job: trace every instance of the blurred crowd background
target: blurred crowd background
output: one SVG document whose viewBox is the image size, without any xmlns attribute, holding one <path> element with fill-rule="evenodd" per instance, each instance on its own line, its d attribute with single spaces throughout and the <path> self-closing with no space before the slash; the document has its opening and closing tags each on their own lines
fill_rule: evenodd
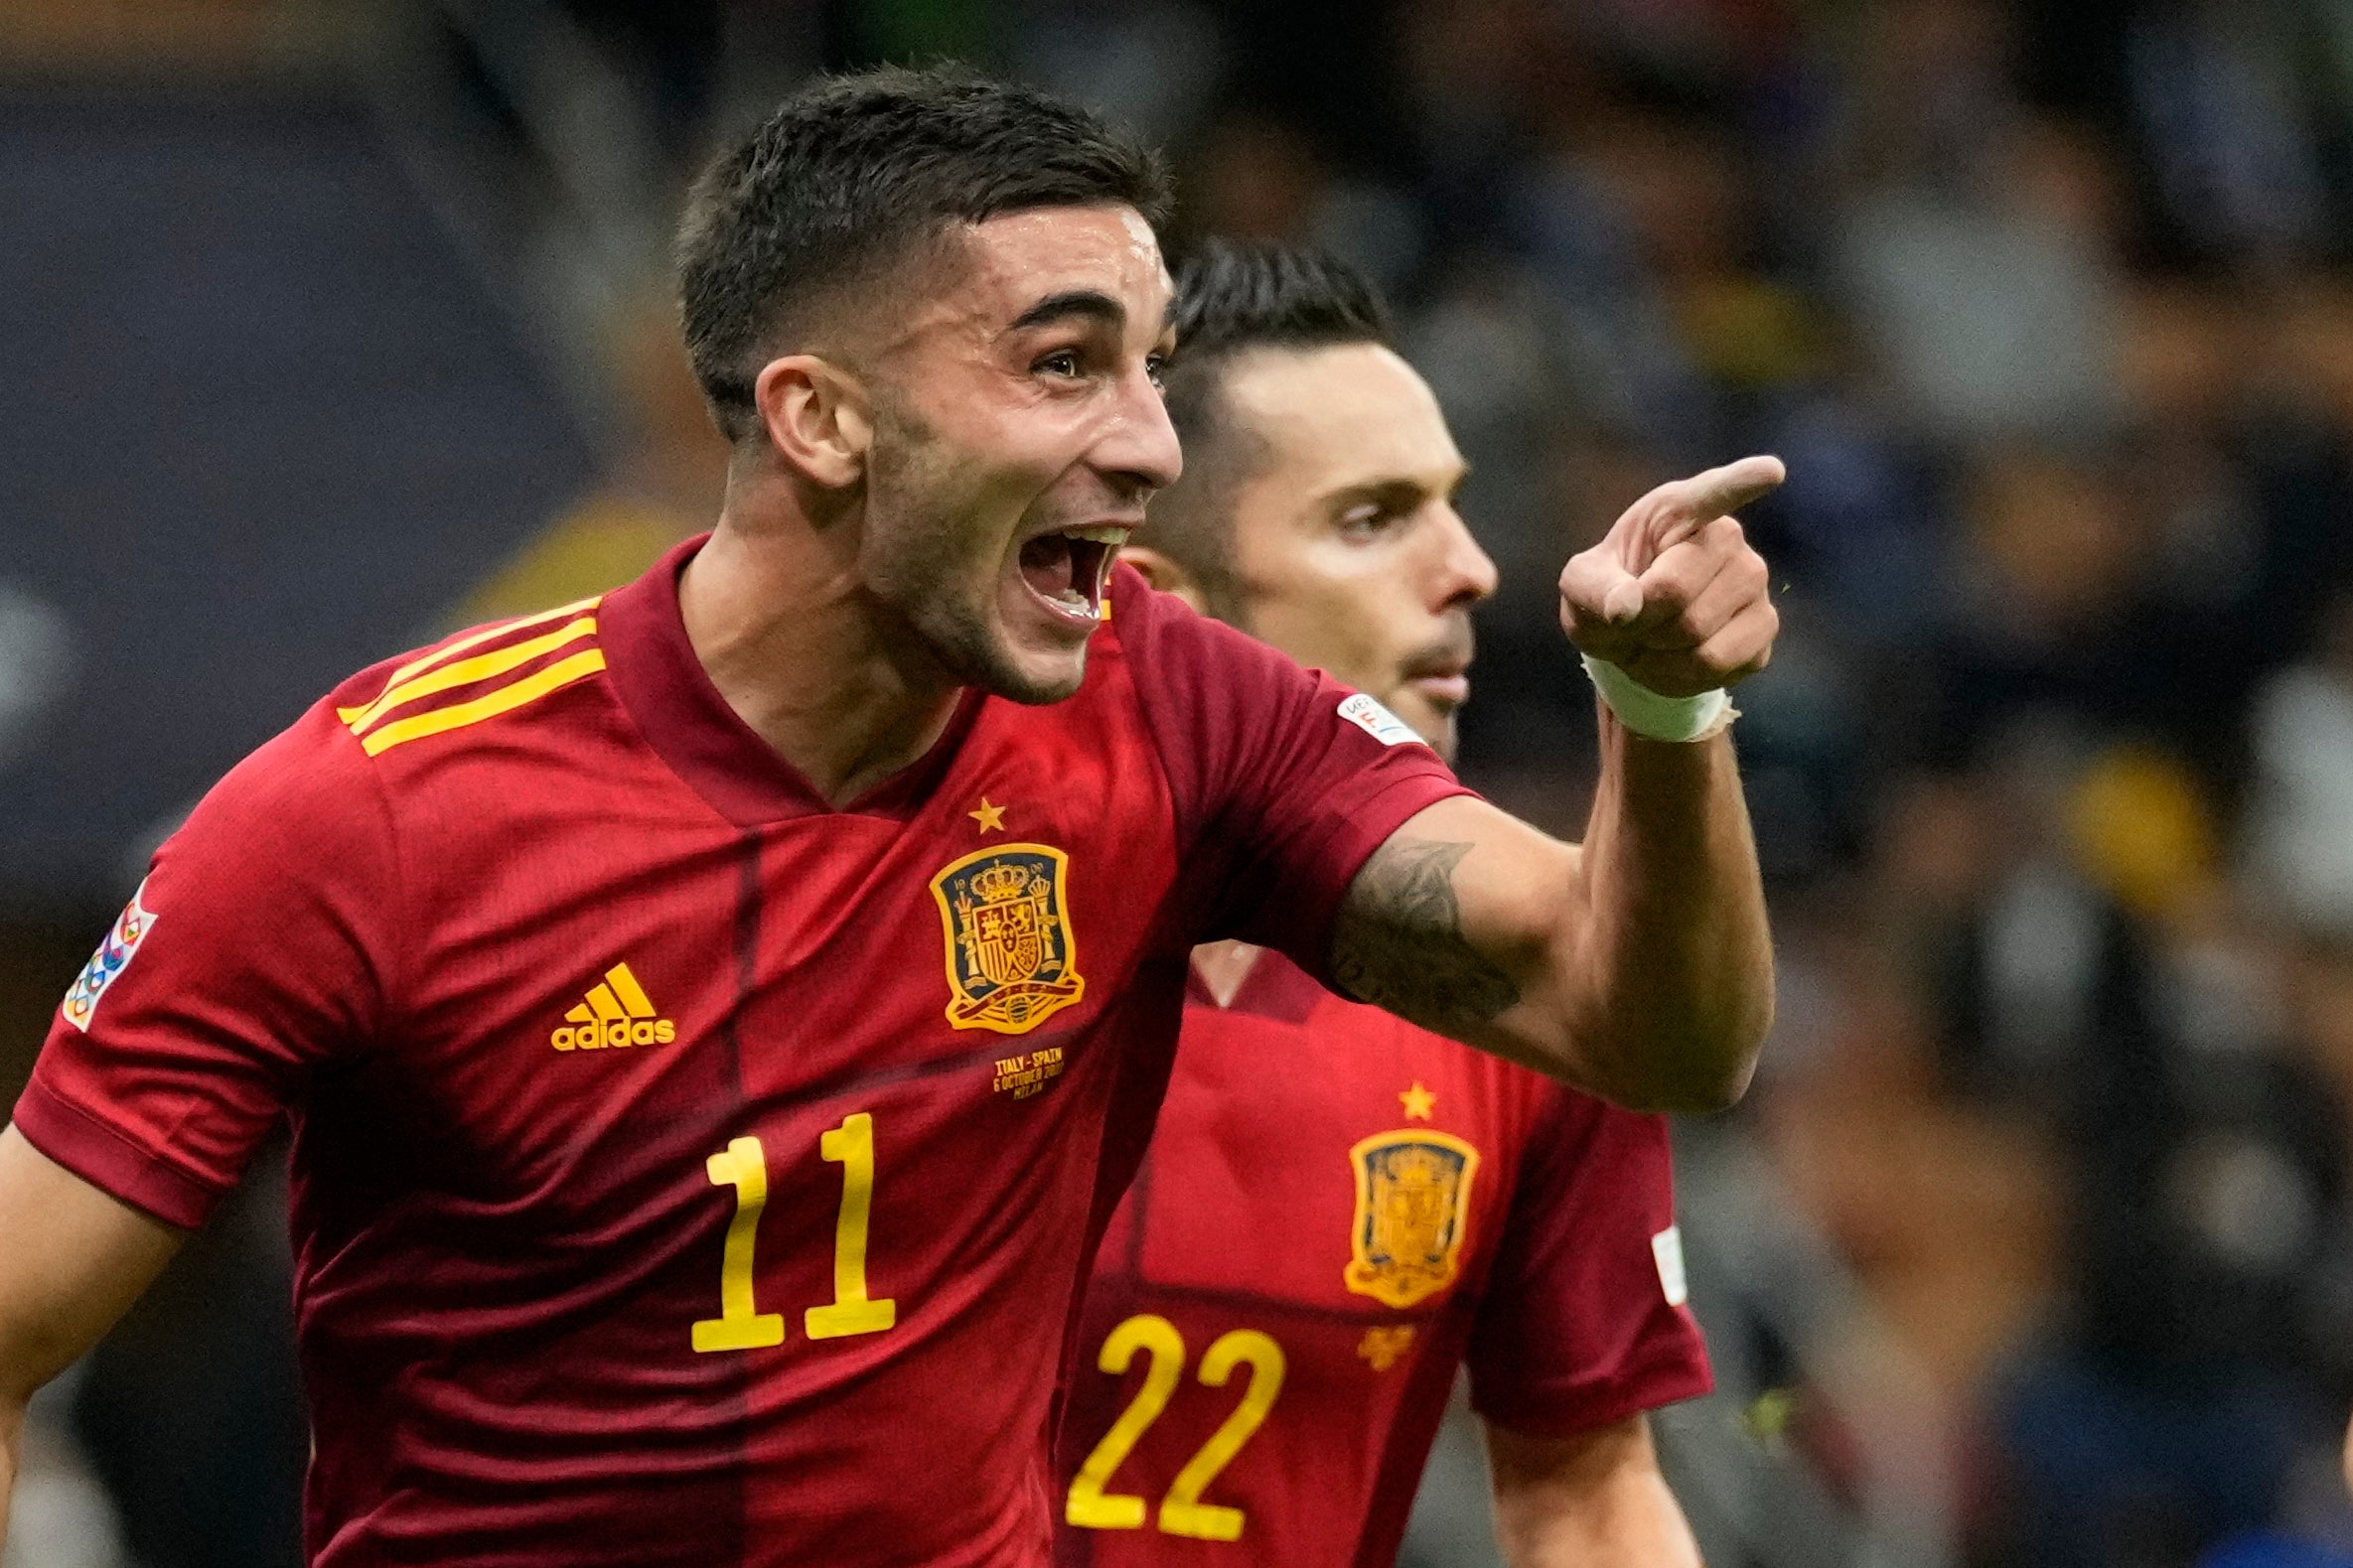
<svg viewBox="0 0 2353 1568">
<path fill-rule="evenodd" d="M 2312 1568 L 2353 1563 L 2353 1522 L 2333 1457 L 2353 1388 L 2353 11 L 2331 0 L 6 0 L 0 35 L 0 1103 L 22 1082 L 52 1007 L 180 809 L 342 673 L 449 627 L 609 587 L 714 514 L 719 452 L 673 343 L 662 251 L 681 183 L 701 155 L 816 68 L 952 57 L 1065 89 L 1168 146 L 1185 196 L 1171 248 L 1212 231 L 1323 243 L 1382 280 L 1475 469 L 1461 504 L 1505 578 L 1482 622 L 1462 772 L 1513 810 L 1573 835 L 1592 771 L 1590 700 L 1552 619 L 1557 567 L 1653 482 L 1755 450 L 1782 454 L 1792 479 L 1750 521 L 1778 579 L 1784 638 L 1737 730 L 1781 943 L 1782 1013 L 1757 1088 L 1734 1114 L 1681 1130 L 1684 1226 L 1723 1390 L 1660 1422 L 1669 1467 L 1716 1565 Z M 269 1163 L 117 1335 L 40 1403 L 7 1568 L 292 1564 L 304 1434 L 287 1354 L 281 1179 Z M 1408 1561 L 1486 1563 L 1476 1452 L 1451 1441 L 1432 1469 Z"/>
</svg>

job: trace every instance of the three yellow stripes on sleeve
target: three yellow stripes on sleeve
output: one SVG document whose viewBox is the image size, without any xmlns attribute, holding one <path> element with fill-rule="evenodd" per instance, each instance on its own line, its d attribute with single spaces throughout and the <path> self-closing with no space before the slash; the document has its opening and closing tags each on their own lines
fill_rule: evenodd
<svg viewBox="0 0 2353 1568">
<path fill-rule="evenodd" d="M 546 653 L 596 634 L 594 611 L 600 596 L 468 634 L 395 669 L 379 696 L 365 705 L 337 710 L 370 757 L 403 743 L 471 725 L 512 710 L 606 667 L 602 650 L 591 645 L 516 680 L 464 701 L 386 721 L 394 711 L 436 693 L 500 676 Z M 458 656 L 502 637 L 556 622 L 564 623 L 540 635 L 467 657 Z"/>
</svg>

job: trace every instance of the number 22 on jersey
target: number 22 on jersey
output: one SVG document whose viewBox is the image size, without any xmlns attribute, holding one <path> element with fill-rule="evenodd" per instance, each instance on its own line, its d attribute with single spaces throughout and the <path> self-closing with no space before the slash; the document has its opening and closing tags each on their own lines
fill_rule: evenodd
<svg viewBox="0 0 2353 1568">
<path fill-rule="evenodd" d="M 698 1353 L 762 1349 L 783 1345 L 787 1332 L 782 1314 L 757 1312 L 754 1285 L 754 1261 L 758 1224 L 768 1199 L 767 1155 L 759 1137 L 737 1137 L 705 1163 L 711 1186 L 733 1189 L 737 1206 L 724 1239 L 720 1278 L 720 1317 L 693 1323 L 691 1346 Z M 865 1271 L 875 1170 L 872 1116 L 860 1111 L 821 1135 L 818 1153 L 825 1162 L 841 1164 L 843 1185 L 836 1225 L 834 1257 L 835 1300 L 805 1311 L 805 1332 L 812 1341 L 886 1331 L 895 1325 L 895 1300 L 869 1298 Z"/>
<path fill-rule="evenodd" d="M 1123 1375 L 1139 1352 L 1149 1356 L 1144 1381 L 1135 1396 L 1090 1454 L 1069 1487 L 1065 1519 L 1073 1526 L 1103 1529 L 1141 1529 L 1147 1513 L 1143 1497 L 1105 1493 L 1105 1485 L 1170 1402 L 1181 1375 L 1187 1350 L 1178 1331 L 1166 1318 L 1148 1313 L 1124 1319 L 1105 1339 L 1097 1363 L 1105 1374 Z M 1266 1419 L 1282 1387 L 1286 1359 L 1276 1341 L 1256 1330 L 1235 1330 L 1218 1337 L 1203 1355 L 1197 1374 L 1204 1386 L 1225 1386 L 1236 1365 L 1249 1364 L 1251 1377 L 1238 1405 L 1174 1478 L 1158 1511 L 1158 1528 L 1166 1534 L 1229 1542 L 1240 1539 L 1247 1517 L 1241 1508 L 1201 1502 L 1201 1496 Z"/>
</svg>

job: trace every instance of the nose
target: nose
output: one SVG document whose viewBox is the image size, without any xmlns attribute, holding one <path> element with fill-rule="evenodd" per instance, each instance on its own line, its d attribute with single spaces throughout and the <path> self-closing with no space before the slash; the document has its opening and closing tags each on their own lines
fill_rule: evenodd
<svg viewBox="0 0 2353 1568">
<path fill-rule="evenodd" d="M 1466 609 L 1493 595 L 1500 579 L 1495 563 L 1480 546 L 1457 511 L 1449 504 L 1441 506 L 1439 536 L 1441 541 L 1437 575 L 1433 584 L 1436 610 Z"/>
<path fill-rule="evenodd" d="M 1174 484 L 1183 469 L 1181 448 L 1159 388 L 1140 365 L 1121 380 L 1107 425 L 1095 451 L 1095 465 L 1113 482 L 1138 493 L 1139 499 Z"/>
</svg>

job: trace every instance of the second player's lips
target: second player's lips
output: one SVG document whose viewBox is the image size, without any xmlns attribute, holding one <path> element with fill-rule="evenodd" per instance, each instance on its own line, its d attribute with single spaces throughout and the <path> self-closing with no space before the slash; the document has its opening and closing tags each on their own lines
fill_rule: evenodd
<svg viewBox="0 0 2353 1568">
<path fill-rule="evenodd" d="M 1467 702 L 1470 692 L 1469 670 L 1473 659 L 1467 646 L 1426 648 L 1409 658 L 1403 667 L 1404 683 L 1419 692 L 1425 700 L 1442 709 L 1450 710 Z"/>
<path fill-rule="evenodd" d="M 1470 682 L 1467 673 L 1425 674 L 1408 677 L 1408 683 L 1436 706 L 1457 707 L 1467 702 L 1470 692 Z"/>
</svg>

